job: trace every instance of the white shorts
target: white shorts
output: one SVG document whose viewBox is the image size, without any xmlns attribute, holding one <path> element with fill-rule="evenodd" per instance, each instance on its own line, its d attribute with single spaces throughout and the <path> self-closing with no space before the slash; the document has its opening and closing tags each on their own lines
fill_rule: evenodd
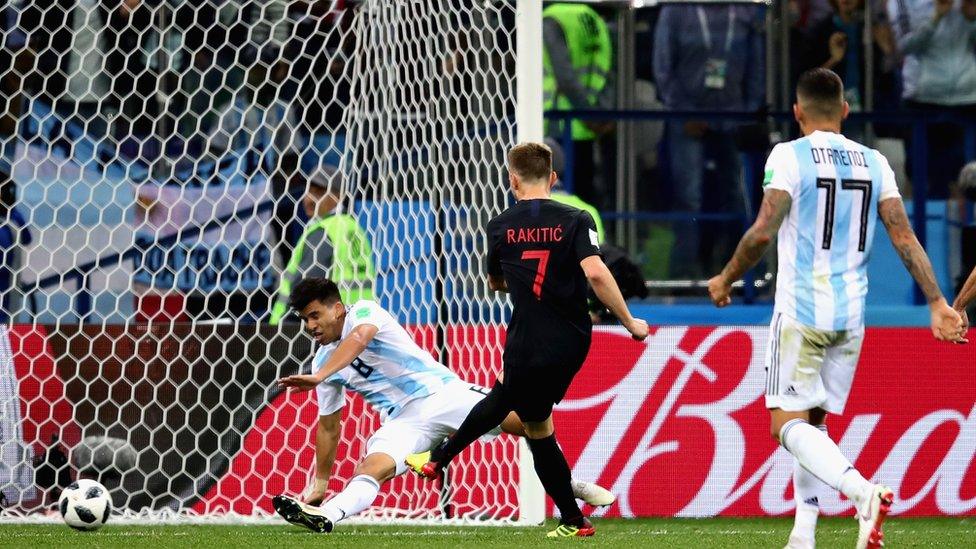
<svg viewBox="0 0 976 549">
<path fill-rule="evenodd" d="M 795 412 L 820 408 L 830 413 L 839 414 L 843 413 L 851 388 L 864 336 L 864 329 L 829 331 L 808 327 L 781 313 L 775 313 L 769 335 L 765 362 L 766 370 L 766 407 Z"/>
<path fill-rule="evenodd" d="M 370 438 L 367 442 L 366 454 L 383 453 L 391 456 L 396 464 L 396 475 L 406 472 L 405 458 L 411 454 L 430 450 L 449 436 L 454 434 L 475 405 L 483 399 L 487 393 L 487 389 L 464 382 L 453 382 L 432 395 L 409 402 L 397 416 L 383 424 Z M 494 437 L 501 432 L 500 427 L 487 434 Z"/>
</svg>

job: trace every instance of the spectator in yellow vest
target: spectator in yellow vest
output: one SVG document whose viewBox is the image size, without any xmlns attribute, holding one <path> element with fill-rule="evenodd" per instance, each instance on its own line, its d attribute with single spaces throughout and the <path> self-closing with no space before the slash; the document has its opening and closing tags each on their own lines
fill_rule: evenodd
<svg viewBox="0 0 976 549">
<path fill-rule="evenodd" d="M 353 304 L 358 300 L 367 299 L 372 300 L 375 271 L 370 242 L 365 232 L 353 217 L 340 211 L 342 199 L 342 175 L 334 167 L 326 166 L 314 174 L 310 180 L 308 190 L 303 199 L 303 205 L 310 218 L 309 224 L 300 238 L 289 262 L 281 276 L 277 298 L 272 310 L 270 324 L 278 325 L 288 310 L 288 301 L 293 285 L 304 278 L 319 277 L 332 279 L 340 287 L 340 294 L 344 303 Z"/>
<path fill-rule="evenodd" d="M 613 49 L 607 24 L 595 10 L 586 4 L 554 3 L 543 11 L 544 68 L 543 89 L 545 110 L 589 109 L 610 107 L 611 88 L 610 83 Z M 573 146 L 573 191 L 586 201 L 598 204 L 608 196 L 596 180 L 595 147 L 599 134 L 606 133 L 612 126 L 606 122 L 593 120 L 572 120 L 571 127 Z M 546 129 L 547 135 L 560 140 L 564 136 L 562 124 L 549 122 Z"/>
</svg>

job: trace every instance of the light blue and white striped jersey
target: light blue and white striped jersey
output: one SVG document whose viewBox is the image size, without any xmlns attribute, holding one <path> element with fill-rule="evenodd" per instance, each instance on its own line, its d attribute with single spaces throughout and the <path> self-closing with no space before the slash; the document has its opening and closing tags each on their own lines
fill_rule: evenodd
<svg viewBox="0 0 976 549">
<path fill-rule="evenodd" d="M 777 189 L 788 192 L 792 199 L 791 208 L 778 233 L 778 272 L 775 305 L 776 311 L 792 317 L 801 324 L 823 330 L 857 329 L 863 326 L 865 296 L 868 290 L 867 266 L 878 216 L 878 204 L 883 200 L 900 197 L 893 173 L 886 158 L 878 152 L 835 133 L 817 131 L 801 139 L 776 145 L 767 160 L 764 182 L 765 189 Z"/>
<path fill-rule="evenodd" d="M 408 402 L 431 395 L 449 383 L 459 380 L 458 376 L 417 345 L 413 339 L 391 314 L 373 301 L 363 300 L 348 308 L 342 334 L 343 340 L 356 327 L 365 323 L 378 327 L 376 335 L 356 360 L 318 385 L 316 389 L 320 415 L 330 415 L 344 406 L 344 388 L 360 394 L 380 415 L 381 422 L 396 417 Z M 319 348 L 313 360 L 312 371 L 318 370 L 338 347 L 339 341 Z"/>
</svg>

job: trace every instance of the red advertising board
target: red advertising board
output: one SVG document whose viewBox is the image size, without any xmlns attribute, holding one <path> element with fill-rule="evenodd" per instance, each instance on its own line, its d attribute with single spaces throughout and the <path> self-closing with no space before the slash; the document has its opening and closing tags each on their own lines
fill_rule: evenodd
<svg viewBox="0 0 976 549">
<path fill-rule="evenodd" d="M 644 344 L 633 341 L 622 332 L 607 331 L 596 335 L 589 359 L 555 414 L 558 436 L 577 477 L 593 479 L 617 493 L 619 502 L 606 511 L 607 516 L 643 516 L 780 515 L 793 510 L 791 478 L 792 457 L 771 438 L 763 398 L 765 388 L 763 358 L 767 328 L 709 327 L 661 327 Z M 892 486 L 898 498 L 893 513 L 908 515 L 976 515 L 976 347 L 937 343 L 927 329 L 884 329 L 868 329 L 852 392 L 844 415 L 828 419 L 830 435 L 865 476 Z M 846 513 L 852 506 L 836 493 L 819 498 L 824 513 Z"/>
<path fill-rule="evenodd" d="M 635 342 L 619 329 L 596 329 L 589 358 L 555 414 L 557 435 L 577 478 L 596 481 L 619 495 L 617 504 L 595 513 L 610 516 L 739 516 L 780 515 L 792 512 L 791 457 L 771 439 L 763 400 L 765 327 L 657 327 L 646 342 Z M 893 513 L 905 515 L 976 515 L 976 344 L 957 346 L 936 342 L 926 328 L 868 329 L 846 414 L 828 419 L 830 434 L 865 476 L 893 486 L 898 498 Z M 227 464 L 203 474 L 210 480 L 192 483 L 181 504 L 201 513 L 270 511 L 269 497 L 280 492 L 300 493 L 313 466 L 315 407 L 312 397 L 268 392 L 273 397 L 256 406 L 254 418 L 235 444 L 221 449 Z M 57 421 L 64 442 L 71 444 L 92 428 L 83 418 L 69 416 L 79 397 L 58 393 L 77 384 L 81 371 L 64 366 L 43 342 L 44 332 L 15 328 L 10 335 L 21 395 L 25 442 L 35 445 L 46 440 L 50 424 Z M 486 508 L 489 516 L 511 516 L 517 509 L 517 446 L 510 436 L 485 445 L 480 442 L 452 467 L 452 509 L 458 514 Z M 500 364 L 501 329 L 468 326 L 448 329 L 449 364 L 470 381 L 488 385 Z M 350 477 L 377 420 L 356 397 L 347 408 L 333 489 Z M 437 488 L 403 476 L 386 486 L 376 504 L 403 510 L 439 507 Z M 245 375 L 242 390 L 264 394 L 277 372 Z M 819 499 L 827 514 L 849 513 L 850 504 L 834 493 Z M 421 344 L 432 342 L 431 329 L 416 328 L 412 331 Z M 188 426 L 201 431 L 226 428 L 217 424 Z M 207 376 L 209 359 L 204 352 L 202 375 Z M 168 409 L 180 402 L 159 402 Z"/>
</svg>

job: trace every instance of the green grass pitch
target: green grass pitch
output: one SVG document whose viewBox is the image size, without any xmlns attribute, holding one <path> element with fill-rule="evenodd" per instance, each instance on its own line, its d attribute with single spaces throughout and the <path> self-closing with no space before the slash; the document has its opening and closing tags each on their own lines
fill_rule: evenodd
<svg viewBox="0 0 976 549">
<path fill-rule="evenodd" d="M 0 546 L 7 548 L 31 547 L 60 548 L 140 547 L 148 549 L 187 548 L 219 548 L 223 549 L 258 548 L 338 547 L 451 549 L 462 548 L 505 547 L 520 548 L 572 544 L 589 548 L 606 547 L 634 549 L 645 548 L 782 548 L 786 541 L 791 527 L 791 519 L 667 519 L 597 520 L 597 536 L 587 539 L 548 540 L 543 537 L 547 528 L 485 527 L 454 527 L 354 526 L 341 527 L 331 534 L 317 534 L 289 525 L 218 525 L 154 526 L 108 525 L 95 532 L 77 532 L 62 525 L 36 525 L 0 524 Z M 895 519 L 886 523 L 886 546 L 890 548 L 917 547 L 976 547 L 976 518 L 949 518 Z M 818 548 L 853 547 L 856 537 L 856 524 L 852 518 L 822 518 L 818 530 Z"/>
</svg>

